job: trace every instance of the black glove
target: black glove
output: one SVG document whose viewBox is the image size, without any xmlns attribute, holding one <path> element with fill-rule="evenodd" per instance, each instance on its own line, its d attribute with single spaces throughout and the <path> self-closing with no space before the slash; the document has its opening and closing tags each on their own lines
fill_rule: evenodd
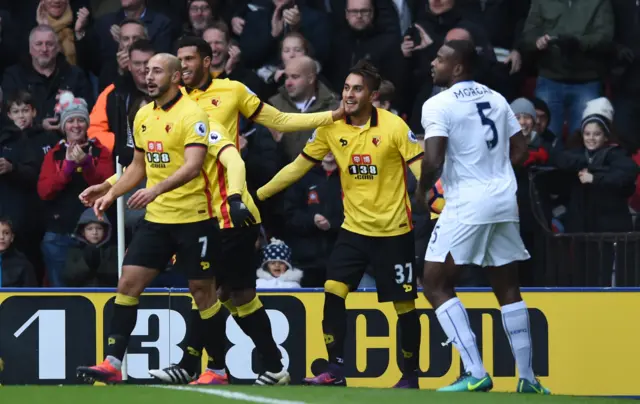
<svg viewBox="0 0 640 404">
<path fill-rule="evenodd" d="M 230 214 L 232 222 L 234 227 L 238 227 L 247 226 L 252 224 L 256 224 L 256 220 L 249 210 L 246 205 L 242 202 L 241 195 L 237 194 L 233 194 L 227 198 L 228 203 L 230 208 Z"/>
</svg>

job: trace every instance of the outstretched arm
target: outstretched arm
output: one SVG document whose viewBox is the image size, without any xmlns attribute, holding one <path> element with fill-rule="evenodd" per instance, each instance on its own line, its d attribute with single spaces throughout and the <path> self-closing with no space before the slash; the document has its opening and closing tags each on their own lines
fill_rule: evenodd
<svg viewBox="0 0 640 404">
<path fill-rule="evenodd" d="M 307 173 L 310 169 L 314 167 L 315 162 L 308 159 L 301 154 L 294 161 L 283 168 L 266 184 L 257 190 L 257 195 L 260 200 L 265 200 L 278 193 L 295 183 Z"/>
<path fill-rule="evenodd" d="M 261 108 L 258 112 L 258 114 L 253 117 L 254 121 L 267 127 L 285 133 L 306 130 L 312 130 L 318 127 L 332 124 L 335 121 L 341 119 L 344 115 L 344 111 L 341 107 L 334 111 L 319 112 L 313 113 L 286 113 L 282 112 L 270 105 L 263 103 Z"/>
</svg>

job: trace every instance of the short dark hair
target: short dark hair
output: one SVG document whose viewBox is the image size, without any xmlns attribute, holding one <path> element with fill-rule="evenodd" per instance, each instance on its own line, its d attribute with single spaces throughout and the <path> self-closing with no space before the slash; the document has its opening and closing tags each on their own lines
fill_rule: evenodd
<svg viewBox="0 0 640 404">
<path fill-rule="evenodd" d="M 219 31 L 223 33 L 225 38 L 225 40 L 228 44 L 231 40 L 231 35 L 229 27 L 224 21 L 215 21 L 206 27 L 203 31 L 203 33 L 211 29 L 214 29 Z"/>
<path fill-rule="evenodd" d="M 212 51 L 210 45 L 203 39 L 198 37 L 192 36 L 184 36 L 177 40 L 175 47 L 176 51 L 181 48 L 190 47 L 196 47 L 197 51 L 202 59 L 207 57 L 212 58 Z"/>
<path fill-rule="evenodd" d="M 131 44 L 128 51 L 129 55 L 130 57 L 133 51 L 138 51 L 146 53 L 150 53 L 155 54 L 156 52 L 152 42 L 148 39 L 138 39 Z"/>
<path fill-rule="evenodd" d="M 376 91 L 379 89 L 382 79 L 377 68 L 369 61 L 365 59 L 359 61 L 350 69 L 349 74 L 354 74 L 362 76 L 367 86 L 370 91 Z"/>
<path fill-rule="evenodd" d="M 469 40 L 452 40 L 445 43 L 446 46 L 454 50 L 455 55 L 463 66 L 467 74 L 473 74 L 475 68 L 477 63 L 478 55 L 474 42 Z"/>
<path fill-rule="evenodd" d="M 7 217 L 0 217 L 0 224 L 4 224 L 4 225 L 8 226 L 11 232 L 14 233 L 14 229 L 13 222 Z"/>
<path fill-rule="evenodd" d="M 7 109 L 11 108 L 12 105 L 28 105 L 35 109 L 35 105 L 34 103 L 32 94 L 25 90 L 19 90 L 12 93 L 7 97 L 6 104 Z"/>
</svg>

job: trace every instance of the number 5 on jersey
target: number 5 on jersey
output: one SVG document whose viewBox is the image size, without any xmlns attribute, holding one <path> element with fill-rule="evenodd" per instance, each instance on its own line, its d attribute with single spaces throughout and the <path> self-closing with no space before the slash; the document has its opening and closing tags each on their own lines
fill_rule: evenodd
<svg viewBox="0 0 640 404">
<path fill-rule="evenodd" d="M 491 106 L 489 102 L 483 102 L 479 103 L 476 103 L 477 109 L 483 126 L 489 126 L 491 131 L 492 135 L 491 139 L 486 139 L 487 146 L 490 151 L 495 148 L 498 142 L 498 134 L 496 126 L 494 121 L 486 116 L 484 112 L 486 110 L 490 110 Z"/>
</svg>

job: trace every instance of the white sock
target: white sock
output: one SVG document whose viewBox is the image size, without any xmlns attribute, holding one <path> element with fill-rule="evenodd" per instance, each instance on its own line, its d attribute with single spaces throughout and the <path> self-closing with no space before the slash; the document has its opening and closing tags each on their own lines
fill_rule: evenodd
<svg viewBox="0 0 640 404">
<path fill-rule="evenodd" d="M 118 359 L 113 356 L 110 355 L 106 357 L 106 358 L 113 367 L 118 370 L 121 370 L 122 363 L 121 360 Z"/>
<path fill-rule="evenodd" d="M 452 342 L 460 354 L 466 372 L 471 373 L 472 376 L 479 379 L 485 377 L 487 373 L 484 367 L 476 342 L 476 338 L 471 329 L 466 310 L 460 301 L 457 297 L 449 300 L 443 304 L 435 311 L 440 324 L 448 337 L 448 341 Z"/>
<path fill-rule="evenodd" d="M 524 301 L 521 301 L 501 307 L 503 325 L 513 353 L 518 370 L 520 378 L 525 379 L 531 382 L 535 382 L 535 378 L 532 366 L 532 347 L 530 331 L 529 318 L 527 307 Z"/>
</svg>

